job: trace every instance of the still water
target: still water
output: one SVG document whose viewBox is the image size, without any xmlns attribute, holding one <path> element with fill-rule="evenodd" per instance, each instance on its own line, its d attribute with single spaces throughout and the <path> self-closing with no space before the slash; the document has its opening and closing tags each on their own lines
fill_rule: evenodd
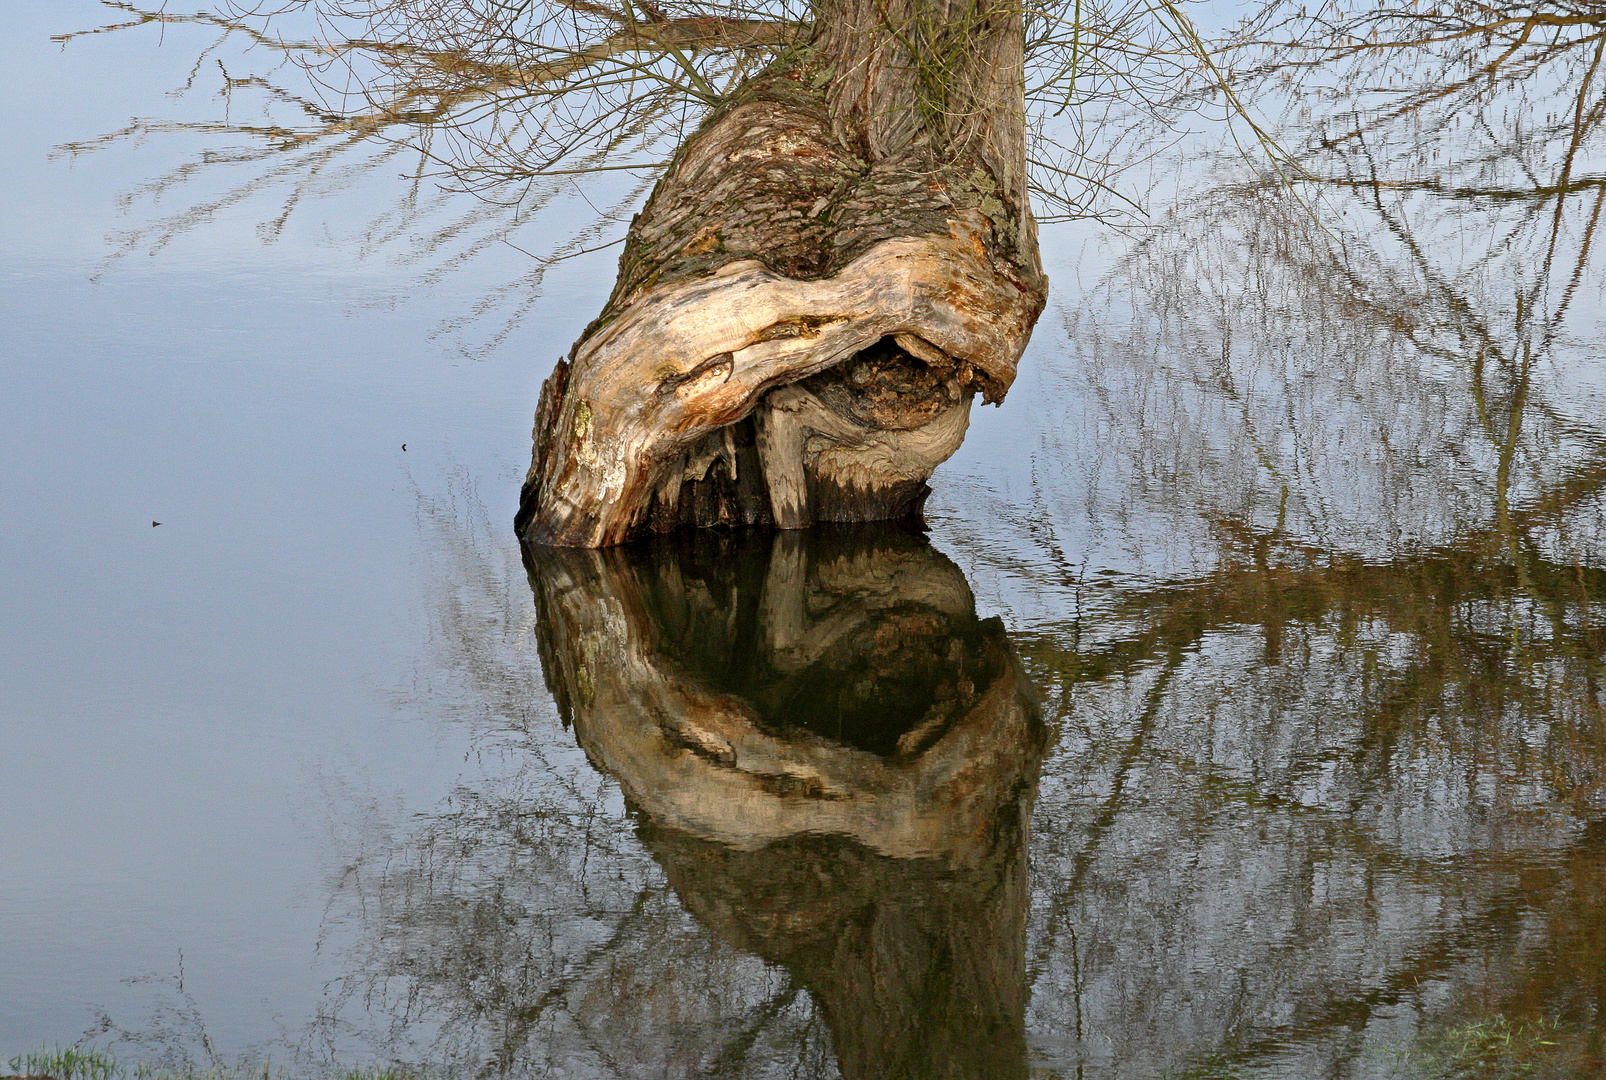
<svg viewBox="0 0 1606 1080">
<path fill-rule="evenodd" d="M 553 190 L 528 222 L 435 194 L 394 210 L 400 167 L 369 159 L 336 177 L 227 149 L 241 108 L 189 83 L 213 60 L 236 79 L 253 58 L 202 26 L 160 23 L 53 44 L 112 17 L 99 5 L 35 2 L 0 14 L 0 92 L 6 104 L 0 284 L 0 1054 L 77 1042 L 177 1068 L 251 1065 L 311 1075 L 355 1063 L 433 1073 L 572 1077 L 1586 1077 L 1606 1074 L 1606 337 L 1595 231 L 1606 186 L 1586 113 L 1599 96 L 1590 37 L 1481 113 L 1443 93 L 1417 102 L 1412 134 L 1293 113 L 1327 140 L 1297 197 L 1190 143 L 1142 229 L 1081 222 L 1044 230 L 1054 295 L 1005 407 L 979 411 L 964 447 L 935 477 L 927 534 L 899 527 L 716 535 L 608 552 L 520 551 L 510 526 L 538 382 L 599 306 L 612 278 L 608 249 L 531 272 L 529 249 L 612 240 L 588 207 L 639 202 L 635 188 Z"/>
</svg>

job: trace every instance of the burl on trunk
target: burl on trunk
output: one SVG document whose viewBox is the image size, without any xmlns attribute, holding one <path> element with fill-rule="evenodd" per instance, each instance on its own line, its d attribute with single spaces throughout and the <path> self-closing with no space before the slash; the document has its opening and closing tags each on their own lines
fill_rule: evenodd
<svg viewBox="0 0 1606 1080">
<path fill-rule="evenodd" d="M 1007 0 L 818 0 L 810 38 L 742 86 L 681 147 L 627 236 L 616 285 L 602 312 L 545 382 L 535 420 L 533 461 L 521 495 L 518 529 L 531 543 L 561 546 L 603 546 L 682 526 L 757 525 L 798 528 L 816 521 L 879 520 L 918 514 L 932 470 L 959 448 L 974 395 L 1001 401 L 1047 294 L 1026 192 L 1021 11 Z"/>
</svg>

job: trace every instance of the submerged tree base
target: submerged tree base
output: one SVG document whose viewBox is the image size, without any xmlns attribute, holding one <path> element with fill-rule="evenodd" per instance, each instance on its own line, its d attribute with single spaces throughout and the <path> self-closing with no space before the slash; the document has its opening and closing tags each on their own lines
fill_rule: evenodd
<svg viewBox="0 0 1606 1080">
<path fill-rule="evenodd" d="M 685 526 L 758 525 L 797 529 L 818 521 L 887 520 L 918 514 L 933 470 L 962 444 L 973 397 L 1001 402 L 1047 295 L 1019 165 L 980 135 L 941 156 L 917 126 L 890 152 L 844 126 L 828 100 L 832 79 L 812 52 L 755 80 L 686 142 L 629 232 L 615 289 L 603 311 L 545 383 L 535 421 L 533 462 L 520 500 L 519 533 L 535 545 L 596 547 Z"/>
</svg>

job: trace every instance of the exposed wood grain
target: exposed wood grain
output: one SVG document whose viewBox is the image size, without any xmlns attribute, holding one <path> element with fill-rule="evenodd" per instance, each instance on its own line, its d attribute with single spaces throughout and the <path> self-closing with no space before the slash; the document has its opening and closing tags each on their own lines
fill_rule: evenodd
<svg viewBox="0 0 1606 1080">
<path fill-rule="evenodd" d="M 977 108 L 937 132 L 837 99 L 850 82 L 896 113 L 916 87 L 908 55 L 886 52 L 903 39 L 874 29 L 859 36 L 869 68 L 844 63 L 843 20 L 864 20 L 875 4 L 822 18 L 815 48 L 754 80 L 685 144 L 629 233 L 614 293 L 543 390 L 518 526 L 536 544 L 601 547 L 681 525 L 774 524 L 793 529 L 818 520 L 860 520 L 917 513 L 930 475 L 961 443 L 973 394 L 997 403 L 1006 393 L 1047 292 L 1023 194 L 1024 142 L 992 126 L 1021 123 L 1017 113 Z M 1017 94 L 1019 16 L 972 18 L 973 38 L 962 52 L 980 73 L 956 93 Z M 942 5 L 901 11 L 954 18 Z M 1015 55 L 1001 75 L 986 64 Z"/>
</svg>

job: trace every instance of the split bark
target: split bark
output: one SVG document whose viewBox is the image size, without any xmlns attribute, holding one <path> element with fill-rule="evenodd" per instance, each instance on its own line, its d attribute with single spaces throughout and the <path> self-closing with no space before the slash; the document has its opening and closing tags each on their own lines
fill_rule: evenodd
<svg viewBox="0 0 1606 1080">
<path fill-rule="evenodd" d="M 820 520 L 877 520 L 918 513 L 932 469 L 959 448 L 974 397 L 1001 402 L 1047 293 L 1026 196 L 1021 10 L 973 0 L 819 0 L 812 39 L 745 85 L 684 144 L 628 234 L 616 286 L 603 310 L 543 386 L 518 523 L 521 535 L 541 546 L 603 546 L 684 526 L 766 524 L 795 529 Z"/>
</svg>

